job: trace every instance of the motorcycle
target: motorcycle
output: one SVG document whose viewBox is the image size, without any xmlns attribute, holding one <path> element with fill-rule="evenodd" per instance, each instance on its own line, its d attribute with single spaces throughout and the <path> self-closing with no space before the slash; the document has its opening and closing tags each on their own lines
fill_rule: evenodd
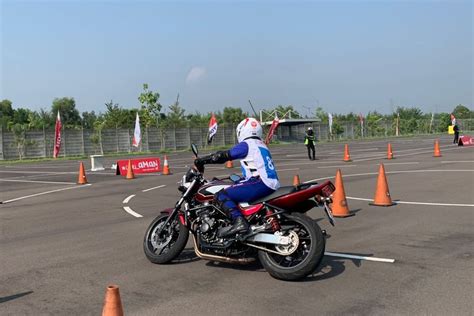
<svg viewBox="0 0 474 316">
<path fill-rule="evenodd" d="M 317 223 L 304 213 L 317 206 L 323 207 L 330 223 L 334 226 L 334 220 L 330 206 L 332 193 L 336 189 L 330 180 L 322 183 L 310 182 L 294 186 L 283 186 L 271 194 L 251 203 L 240 203 L 239 208 L 251 226 L 248 232 L 220 238 L 219 231 L 230 225 L 231 221 L 214 200 L 215 193 L 241 180 L 239 176 L 235 175 L 222 179 L 215 178 L 211 181 L 207 181 L 201 172 L 191 167 L 183 177 L 178 188 L 182 195 L 173 208 L 167 209 L 154 219 L 146 230 L 143 243 L 145 255 L 152 263 L 161 264 L 169 263 L 180 255 L 187 243 L 190 233 L 193 239 L 195 253 L 199 258 L 235 264 L 246 264 L 255 261 L 257 257 L 268 273 L 275 278 L 289 281 L 302 279 L 315 271 L 321 263 L 325 248 L 325 232 L 321 230 Z M 192 143 L 192 151 L 197 158 L 198 154 L 197 147 Z"/>
</svg>

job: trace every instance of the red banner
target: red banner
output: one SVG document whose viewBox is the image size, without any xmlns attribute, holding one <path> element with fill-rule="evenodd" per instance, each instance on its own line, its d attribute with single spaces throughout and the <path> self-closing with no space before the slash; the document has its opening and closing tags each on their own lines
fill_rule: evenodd
<svg viewBox="0 0 474 316">
<path fill-rule="evenodd" d="M 466 135 L 464 135 L 459 137 L 458 145 L 461 146 L 474 146 L 474 138 L 470 136 Z"/>
<path fill-rule="evenodd" d="M 273 121 L 266 138 L 265 140 L 265 144 L 269 144 L 273 136 L 275 131 L 279 124 L 279 120 L 277 115 Z"/>
<path fill-rule="evenodd" d="M 59 112 L 58 110 L 55 126 L 55 135 L 54 140 L 53 157 L 56 158 L 57 158 L 60 150 L 61 140 L 61 130 L 62 126 Z"/>
<path fill-rule="evenodd" d="M 138 159 L 131 159 L 132 165 L 132 169 L 134 174 L 160 172 L 161 170 L 161 164 L 159 158 L 142 158 Z M 118 160 L 117 163 L 116 175 L 126 176 L 127 172 L 128 164 L 128 160 Z"/>
</svg>

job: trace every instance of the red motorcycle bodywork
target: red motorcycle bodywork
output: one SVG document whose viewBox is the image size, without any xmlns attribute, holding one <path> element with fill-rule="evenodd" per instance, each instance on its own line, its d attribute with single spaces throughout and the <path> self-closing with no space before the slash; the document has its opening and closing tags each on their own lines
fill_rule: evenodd
<svg viewBox="0 0 474 316">
<path fill-rule="evenodd" d="M 267 202 L 272 205 L 284 209 L 291 209 L 291 207 L 303 202 L 317 195 L 320 195 L 325 197 L 329 197 L 334 190 L 334 186 L 331 181 L 328 180 L 318 185 L 312 185 L 305 189 L 300 190 L 278 197 Z"/>
<path fill-rule="evenodd" d="M 244 216 L 249 216 L 259 211 L 263 206 L 263 204 L 259 204 L 255 205 L 252 205 L 248 207 L 243 207 L 239 206 L 239 208 L 241 212 Z"/>
<path fill-rule="evenodd" d="M 295 191 L 267 201 L 271 205 L 284 209 L 290 209 L 293 207 L 318 195 L 326 197 L 329 197 L 335 189 L 331 181 L 328 180 L 320 184 L 307 184 L 308 188 L 305 188 L 305 184 L 300 185 L 299 189 L 295 189 Z M 213 200 L 215 194 L 208 193 L 205 189 L 218 185 L 232 185 L 222 181 L 215 181 L 201 187 L 195 196 L 196 200 L 202 203 L 204 202 Z M 240 207 L 241 210 L 244 216 L 248 216 L 260 210 L 262 206 L 262 202 L 258 204 L 247 207 Z"/>
</svg>

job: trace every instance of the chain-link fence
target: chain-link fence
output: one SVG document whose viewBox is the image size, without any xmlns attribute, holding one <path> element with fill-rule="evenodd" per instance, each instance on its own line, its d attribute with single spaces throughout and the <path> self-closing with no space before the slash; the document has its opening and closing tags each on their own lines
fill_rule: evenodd
<svg viewBox="0 0 474 316">
<path fill-rule="evenodd" d="M 142 128 L 142 142 L 138 148 L 132 147 L 133 129 L 107 129 L 99 131 L 80 129 L 63 129 L 59 157 L 82 156 L 97 154 L 107 154 L 141 152 L 150 152 L 182 150 L 188 149 L 193 142 L 200 148 L 207 148 L 207 127 L 192 127 L 188 128 L 174 128 L 170 129 Z M 398 122 L 398 136 L 396 121 L 365 122 L 362 126 L 357 122 L 338 122 L 332 126 L 332 135 L 327 124 L 319 122 L 289 126 L 279 125 L 272 141 L 289 142 L 303 142 L 306 129 L 311 126 L 314 130 L 319 141 L 380 137 L 401 136 L 447 132 L 446 122 L 426 120 L 411 120 Z M 12 132 L 0 128 L 0 159 L 38 158 L 53 157 L 54 130 L 48 129 L 27 131 L 24 135 L 16 135 Z M 219 147 L 234 145 L 236 141 L 235 126 L 220 126 L 210 146 Z M 458 120 L 461 132 L 474 131 L 474 119 Z"/>
</svg>

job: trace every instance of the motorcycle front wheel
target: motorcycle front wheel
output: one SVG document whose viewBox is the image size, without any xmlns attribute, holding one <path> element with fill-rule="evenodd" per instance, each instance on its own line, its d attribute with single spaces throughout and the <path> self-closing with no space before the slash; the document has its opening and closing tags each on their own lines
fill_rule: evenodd
<svg viewBox="0 0 474 316">
<path fill-rule="evenodd" d="M 291 254 L 283 255 L 259 250 L 258 256 L 261 263 L 268 273 L 273 277 L 280 280 L 293 281 L 301 279 L 314 272 L 320 264 L 324 255 L 325 247 L 325 239 L 320 228 L 315 221 L 303 214 L 295 213 L 285 216 L 280 221 L 280 225 L 282 229 L 283 235 L 292 234 L 298 235 L 298 244 L 296 249 L 293 249 Z M 278 246 L 271 249 L 278 252 Z"/>
<path fill-rule="evenodd" d="M 152 221 L 148 228 L 144 237 L 143 245 L 145 254 L 149 261 L 158 264 L 163 264 L 171 262 L 174 259 L 182 252 L 188 240 L 189 234 L 188 228 L 180 223 L 177 219 L 171 221 L 164 227 L 165 222 L 168 218 L 168 214 L 161 214 Z M 159 232 L 162 227 L 163 229 Z"/>
</svg>

